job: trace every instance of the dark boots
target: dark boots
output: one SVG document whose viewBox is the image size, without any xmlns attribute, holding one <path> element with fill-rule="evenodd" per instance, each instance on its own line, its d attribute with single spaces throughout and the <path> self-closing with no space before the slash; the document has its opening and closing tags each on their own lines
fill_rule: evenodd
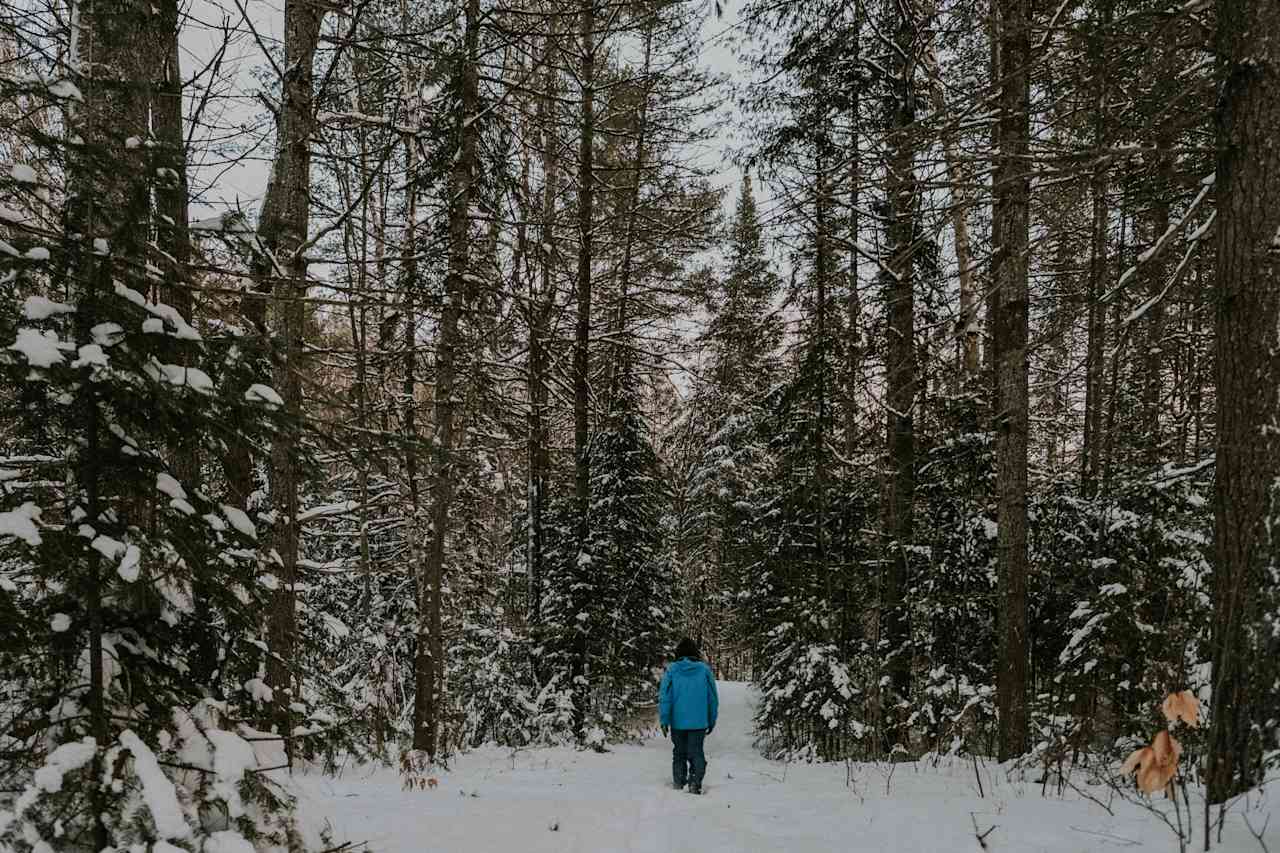
<svg viewBox="0 0 1280 853">
<path fill-rule="evenodd" d="M 673 780 L 675 789 L 680 789 L 688 780 L 690 793 L 700 794 L 702 781 L 706 770 L 706 761 L 704 751 L 705 730 L 674 730 L 670 731 L 673 744 Z"/>
</svg>

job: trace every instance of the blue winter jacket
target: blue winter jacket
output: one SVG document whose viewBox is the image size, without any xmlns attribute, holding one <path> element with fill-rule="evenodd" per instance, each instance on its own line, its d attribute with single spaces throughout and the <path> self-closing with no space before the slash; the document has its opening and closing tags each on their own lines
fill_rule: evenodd
<svg viewBox="0 0 1280 853">
<path fill-rule="evenodd" d="M 662 678 L 659 694 L 659 713 L 661 725 L 678 730 L 710 729 L 715 726 L 718 713 L 718 696 L 714 677 L 710 668 L 705 662 L 691 658 L 681 658 L 668 666 Z"/>
</svg>

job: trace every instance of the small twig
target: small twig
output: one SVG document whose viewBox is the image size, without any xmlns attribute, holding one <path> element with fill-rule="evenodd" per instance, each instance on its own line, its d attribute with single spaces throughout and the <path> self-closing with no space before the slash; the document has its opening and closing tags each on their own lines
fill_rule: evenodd
<svg viewBox="0 0 1280 853">
<path fill-rule="evenodd" d="M 1073 781 L 1068 781 L 1067 784 L 1074 792 L 1104 809 L 1110 816 L 1114 816 L 1114 811 L 1108 803 L 1105 803 L 1093 795 L 1084 790 Z M 1116 792 L 1112 787 L 1112 793 Z"/>
<path fill-rule="evenodd" d="M 985 831 L 980 831 L 976 819 L 975 813 L 970 813 L 974 829 L 974 835 L 979 845 L 982 850 L 990 850 L 985 839 L 999 826 L 994 824 Z"/>
<path fill-rule="evenodd" d="M 1264 836 L 1268 826 L 1270 818 L 1270 814 L 1268 814 L 1260 829 L 1255 830 L 1246 813 L 1242 813 L 1243 820 L 1248 830 L 1258 843 L 1262 849 L 1264 853 L 1270 853 L 1269 848 L 1265 841 Z"/>
<path fill-rule="evenodd" d="M 367 848 L 368 840 L 356 842 L 349 841 L 339 845 L 318 852 L 320 853 L 342 853 L 353 848 L 362 846 Z"/>
<path fill-rule="evenodd" d="M 289 763 L 282 764 L 270 767 L 263 767 L 254 769 L 248 772 L 255 774 L 265 773 L 278 770 L 291 768 Z M 322 853 L 326 853 L 323 850 Z"/>
<path fill-rule="evenodd" d="M 1180 853 L 1186 853 L 1188 844 L 1187 833 L 1183 831 L 1181 811 L 1177 795 L 1177 789 L 1172 779 L 1166 787 L 1166 797 L 1173 800 L 1176 823 L 1175 833 L 1178 838 Z"/>
<path fill-rule="evenodd" d="M 1100 832 L 1081 828 L 1073 825 L 1069 825 L 1069 829 L 1082 833 L 1106 838 L 1120 842 L 1126 846 L 1141 846 L 1142 842 L 1108 833 Z"/>
<path fill-rule="evenodd" d="M 980 798 L 985 799 L 984 787 L 980 775 L 976 755 L 971 755 L 972 762 L 976 781 L 977 781 Z"/>
</svg>

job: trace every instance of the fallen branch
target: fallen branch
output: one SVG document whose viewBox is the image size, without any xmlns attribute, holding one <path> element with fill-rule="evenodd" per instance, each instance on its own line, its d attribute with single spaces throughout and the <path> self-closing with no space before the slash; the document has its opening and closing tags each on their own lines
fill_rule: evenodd
<svg viewBox="0 0 1280 853">
<path fill-rule="evenodd" d="M 999 826 L 994 824 L 985 831 L 981 831 L 978 826 L 975 813 L 970 811 L 971 819 L 973 824 L 975 837 L 981 849 L 985 851 L 990 850 L 985 839 Z"/>
</svg>

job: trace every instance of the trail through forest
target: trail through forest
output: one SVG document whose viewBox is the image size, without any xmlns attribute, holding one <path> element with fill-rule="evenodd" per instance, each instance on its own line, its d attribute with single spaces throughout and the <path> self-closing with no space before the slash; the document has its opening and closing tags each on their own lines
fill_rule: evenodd
<svg viewBox="0 0 1280 853">
<path fill-rule="evenodd" d="M 720 721 L 708 744 L 707 792 L 702 798 L 670 789 L 670 742 L 656 736 L 639 745 L 617 745 L 607 753 L 561 749 L 508 750 L 488 747 L 462 756 L 432 791 L 404 791 L 399 775 L 389 768 L 348 770 L 337 779 L 315 775 L 301 779 L 313 815 L 325 815 L 338 839 L 366 843 L 373 853 L 508 853 L 623 851 L 646 853 L 781 851 L 796 853 L 879 851 L 944 853 L 980 850 L 979 833 L 990 851 L 1076 853 L 1140 847 L 1152 851 L 1178 850 L 1173 834 L 1144 806 L 1114 797 L 1107 787 L 1088 787 L 1088 795 L 1110 805 L 1115 815 L 1077 793 L 1042 796 L 1040 784 L 1008 782 L 994 764 L 981 768 L 981 795 L 972 763 L 945 759 L 941 763 L 853 764 L 847 777 L 845 765 L 784 763 L 762 759 L 751 743 L 753 696 L 748 684 L 722 683 Z M 1261 850 L 1238 815 L 1229 820 L 1223 850 Z M 1251 809 L 1255 829 L 1270 810 L 1264 800 Z M 1273 850 L 1280 841 L 1280 826 L 1264 838 Z"/>
</svg>

